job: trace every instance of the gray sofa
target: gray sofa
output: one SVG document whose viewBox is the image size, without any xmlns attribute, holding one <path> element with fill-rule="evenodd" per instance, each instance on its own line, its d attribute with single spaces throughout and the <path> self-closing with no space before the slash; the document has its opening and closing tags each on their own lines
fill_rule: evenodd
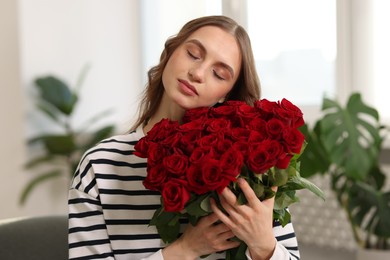
<svg viewBox="0 0 390 260">
<path fill-rule="evenodd" d="M 57 260 L 68 259 L 68 238 L 67 240 L 68 227 L 67 216 L 44 216 L 40 217 L 33 217 L 12 219 L 0 220 L 0 260 Z"/>
</svg>

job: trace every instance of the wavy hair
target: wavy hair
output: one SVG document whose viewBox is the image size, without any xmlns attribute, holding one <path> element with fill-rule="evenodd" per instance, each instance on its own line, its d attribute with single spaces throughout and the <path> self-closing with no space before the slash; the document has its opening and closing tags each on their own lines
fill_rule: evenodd
<svg viewBox="0 0 390 260">
<path fill-rule="evenodd" d="M 206 26 L 215 26 L 220 28 L 229 33 L 235 37 L 239 46 L 242 57 L 240 74 L 232 89 L 227 95 L 225 100 L 238 100 L 243 101 L 251 105 L 260 98 L 260 84 L 255 65 L 250 39 L 245 29 L 232 19 L 225 16 L 205 16 L 190 21 L 184 25 L 177 35 L 170 37 L 165 43 L 165 47 L 161 55 L 159 64 L 151 68 L 148 72 L 148 82 L 143 93 L 143 97 L 140 103 L 138 118 L 130 130 L 134 130 L 148 120 L 157 110 L 160 104 L 164 91 L 162 80 L 162 75 L 166 65 L 172 54 L 191 34 L 200 28 Z"/>
</svg>

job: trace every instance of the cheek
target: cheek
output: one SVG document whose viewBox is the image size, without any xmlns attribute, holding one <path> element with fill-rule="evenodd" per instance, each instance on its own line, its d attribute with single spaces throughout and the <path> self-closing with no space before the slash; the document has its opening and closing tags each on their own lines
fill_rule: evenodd
<svg viewBox="0 0 390 260">
<path fill-rule="evenodd" d="M 163 83 L 164 85 L 164 82 L 168 82 L 169 79 L 175 75 L 176 75 L 181 72 L 180 71 L 184 69 L 183 59 L 178 51 L 175 51 L 171 56 L 168 61 L 164 69 L 162 77 Z"/>
<path fill-rule="evenodd" d="M 223 97 L 224 97 L 232 90 L 233 86 L 230 84 L 214 84 L 213 86 L 209 88 L 209 93 L 218 100 Z"/>
</svg>

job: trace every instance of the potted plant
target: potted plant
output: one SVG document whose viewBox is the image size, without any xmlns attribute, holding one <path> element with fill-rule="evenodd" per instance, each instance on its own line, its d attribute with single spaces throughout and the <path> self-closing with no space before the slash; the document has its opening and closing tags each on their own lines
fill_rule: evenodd
<svg viewBox="0 0 390 260">
<path fill-rule="evenodd" d="M 75 113 L 75 108 L 80 102 L 79 95 L 81 86 L 87 71 L 85 68 L 79 76 L 77 87 L 71 88 L 63 81 L 56 77 L 51 75 L 37 78 L 34 82 L 38 90 L 36 102 L 36 108 L 44 115 L 48 122 L 55 126 L 59 131 L 43 133 L 28 140 L 28 144 L 30 148 L 39 146 L 39 149 L 34 149 L 35 152 L 33 158 L 26 164 L 26 168 L 31 170 L 42 171 L 38 175 L 30 180 L 23 189 L 20 198 L 20 203 L 24 204 L 31 193 L 38 185 L 46 181 L 61 177 L 71 178 L 77 166 L 81 156 L 85 151 L 97 142 L 109 136 L 114 132 L 114 125 L 107 125 L 94 130 L 90 128 L 94 125 L 93 124 L 107 115 L 111 111 L 104 111 L 91 118 L 80 127 L 76 128 L 73 124 L 72 119 Z"/>
<path fill-rule="evenodd" d="M 385 134 L 389 129 L 380 124 L 378 110 L 363 103 L 359 93 L 353 93 L 344 108 L 336 101 L 324 97 L 322 106 L 323 116 L 316 121 L 312 129 L 305 125 L 303 131 L 308 143 L 305 151 L 301 157 L 301 175 L 307 178 L 316 174 L 330 174 L 331 188 L 336 195 L 339 205 L 345 211 L 353 232 L 354 238 L 360 249 L 358 253 L 358 259 L 370 259 L 364 256 L 366 250 L 380 255 L 380 259 L 385 259 L 382 254 L 387 254 L 387 259 L 390 259 L 390 191 L 385 189 L 386 175 L 382 170 L 379 159 Z"/>
</svg>

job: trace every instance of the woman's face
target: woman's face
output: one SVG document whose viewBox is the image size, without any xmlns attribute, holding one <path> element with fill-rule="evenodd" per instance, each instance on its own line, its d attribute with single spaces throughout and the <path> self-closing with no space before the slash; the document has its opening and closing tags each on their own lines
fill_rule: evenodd
<svg viewBox="0 0 390 260">
<path fill-rule="evenodd" d="M 241 55 L 238 44 L 234 36 L 215 26 L 205 26 L 192 33 L 173 53 L 167 63 L 162 75 L 162 79 L 165 91 L 165 97 L 172 101 L 180 107 L 185 110 L 198 107 L 209 107 L 224 99 L 233 87 L 240 73 Z"/>
</svg>

